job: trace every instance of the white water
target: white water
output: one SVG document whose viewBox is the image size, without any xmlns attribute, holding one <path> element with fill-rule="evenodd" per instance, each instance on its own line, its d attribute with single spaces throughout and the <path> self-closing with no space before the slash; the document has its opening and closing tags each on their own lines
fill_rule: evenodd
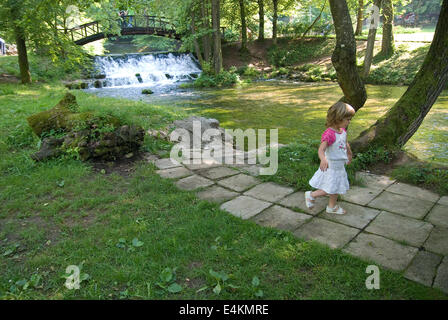
<svg viewBox="0 0 448 320">
<path fill-rule="evenodd" d="M 161 54 L 139 55 L 135 54 L 120 56 L 111 56 L 95 57 L 95 63 L 97 68 L 100 73 L 106 75 L 106 79 L 102 80 L 104 87 L 112 88 L 135 87 L 148 87 L 171 86 L 178 82 L 192 80 L 201 73 L 201 69 L 190 54 L 175 54 L 170 53 L 166 54 Z M 140 74 L 141 83 L 136 75 L 136 74 Z"/>
</svg>

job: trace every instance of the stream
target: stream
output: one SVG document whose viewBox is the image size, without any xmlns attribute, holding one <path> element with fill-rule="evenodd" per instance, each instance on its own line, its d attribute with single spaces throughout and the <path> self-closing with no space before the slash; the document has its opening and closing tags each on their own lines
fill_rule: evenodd
<svg viewBox="0 0 448 320">
<path fill-rule="evenodd" d="M 103 88 L 90 88 L 85 90 L 97 95 L 142 101 L 159 105 L 174 105 L 200 115 L 219 120 L 222 127 L 227 128 L 279 129 L 279 142 L 286 144 L 301 138 L 320 139 L 320 135 L 325 129 L 326 112 L 331 105 L 340 99 L 342 92 L 337 83 L 328 82 L 314 83 L 303 83 L 287 81 L 261 81 L 232 88 L 216 89 L 191 89 L 179 88 L 180 84 L 193 81 L 201 71 L 193 56 L 186 54 L 153 54 L 133 55 L 129 55 L 97 57 L 97 66 L 106 76 Z M 405 146 L 405 150 L 423 160 L 448 166 L 448 91 L 443 91 L 418 130 Z M 352 120 L 347 136 L 352 139 L 375 122 L 377 118 L 381 116 L 401 97 L 407 87 L 403 86 L 367 85 L 368 100 Z M 142 94 L 142 89 L 150 88 L 154 93 L 150 95 Z M 139 72 L 141 80 L 135 76 Z"/>
</svg>

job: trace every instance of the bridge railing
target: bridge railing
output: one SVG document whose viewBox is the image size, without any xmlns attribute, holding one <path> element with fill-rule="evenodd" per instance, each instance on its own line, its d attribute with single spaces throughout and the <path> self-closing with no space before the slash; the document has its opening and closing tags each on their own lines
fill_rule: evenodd
<svg viewBox="0 0 448 320">
<path fill-rule="evenodd" d="M 175 32 L 174 24 L 167 19 L 163 17 L 152 16 L 144 15 L 127 15 L 119 17 L 117 21 L 121 29 L 121 30 L 132 29 L 147 29 L 149 34 L 149 30 L 155 30 L 165 32 Z M 98 21 L 92 22 L 75 27 L 69 30 L 70 31 L 72 40 L 76 41 L 102 32 Z"/>
</svg>

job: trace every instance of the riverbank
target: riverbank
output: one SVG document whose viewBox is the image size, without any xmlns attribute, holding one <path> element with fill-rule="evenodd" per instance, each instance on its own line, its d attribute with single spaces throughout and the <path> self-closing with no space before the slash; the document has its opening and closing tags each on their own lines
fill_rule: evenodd
<svg viewBox="0 0 448 320">
<path fill-rule="evenodd" d="M 446 299 L 446 295 L 437 290 L 406 280 L 400 273 L 381 268 L 381 290 L 366 290 L 365 283 L 367 262 L 315 242 L 306 242 L 294 236 L 291 232 L 258 226 L 252 221 L 241 220 L 219 209 L 219 205 L 199 200 L 193 192 L 179 190 L 171 181 L 161 179 L 156 173 L 157 168 L 149 162 L 150 153 L 169 150 L 169 146 L 158 141 L 153 143 L 145 141 L 144 156 L 129 162 L 125 170 L 118 170 L 112 165 L 106 165 L 100 170 L 91 164 L 68 158 L 55 159 L 42 163 L 34 163 L 29 156 L 38 149 L 38 139 L 33 136 L 26 123 L 27 116 L 54 106 L 67 90 L 62 85 L 41 83 L 24 86 L 17 84 L 1 84 L 0 102 L 6 115 L 0 119 L 0 152 L 4 155 L 0 161 L 0 280 L 0 298 L 7 299 L 275 299 Z M 81 109 L 119 116 L 144 127 L 162 127 L 176 119 L 187 116 L 179 108 L 151 105 L 143 102 L 103 98 L 73 90 Z M 69 290 L 64 285 L 65 279 L 61 278 L 69 264 L 80 266 L 82 279 L 79 290 Z"/>
</svg>

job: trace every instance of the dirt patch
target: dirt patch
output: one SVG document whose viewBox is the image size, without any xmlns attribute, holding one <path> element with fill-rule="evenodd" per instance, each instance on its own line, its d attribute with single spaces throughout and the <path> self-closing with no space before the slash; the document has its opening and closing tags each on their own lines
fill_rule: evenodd
<svg viewBox="0 0 448 320">
<path fill-rule="evenodd" d="M 272 46 L 272 39 L 267 39 L 262 42 L 256 41 L 248 43 L 249 54 L 244 56 L 241 55 L 239 50 L 242 45 L 238 42 L 229 43 L 222 46 L 223 56 L 223 66 L 226 70 L 232 66 L 234 66 L 238 68 L 247 65 L 251 65 L 259 70 L 270 67 L 268 60 L 267 50 Z"/>
<path fill-rule="evenodd" d="M 118 174 L 123 177 L 128 177 L 135 171 L 137 163 L 144 160 L 147 161 L 150 154 L 145 152 L 134 152 L 131 156 L 120 159 L 113 161 L 88 161 L 92 166 L 94 171 L 98 173 L 106 174 L 106 175 L 114 173 Z"/>
<path fill-rule="evenodd" d="M 422 165 L 425 163 L 404 151 L 400 151 L 395 153 L 392 159 L 389 163 L 380 162 L 373 165 L 369 167 L 369 171 L 374 174 L 385 175 L 390 176 L 392 171 L 397 168 L 402 166 L 413 165 Z"/>
</svg>

